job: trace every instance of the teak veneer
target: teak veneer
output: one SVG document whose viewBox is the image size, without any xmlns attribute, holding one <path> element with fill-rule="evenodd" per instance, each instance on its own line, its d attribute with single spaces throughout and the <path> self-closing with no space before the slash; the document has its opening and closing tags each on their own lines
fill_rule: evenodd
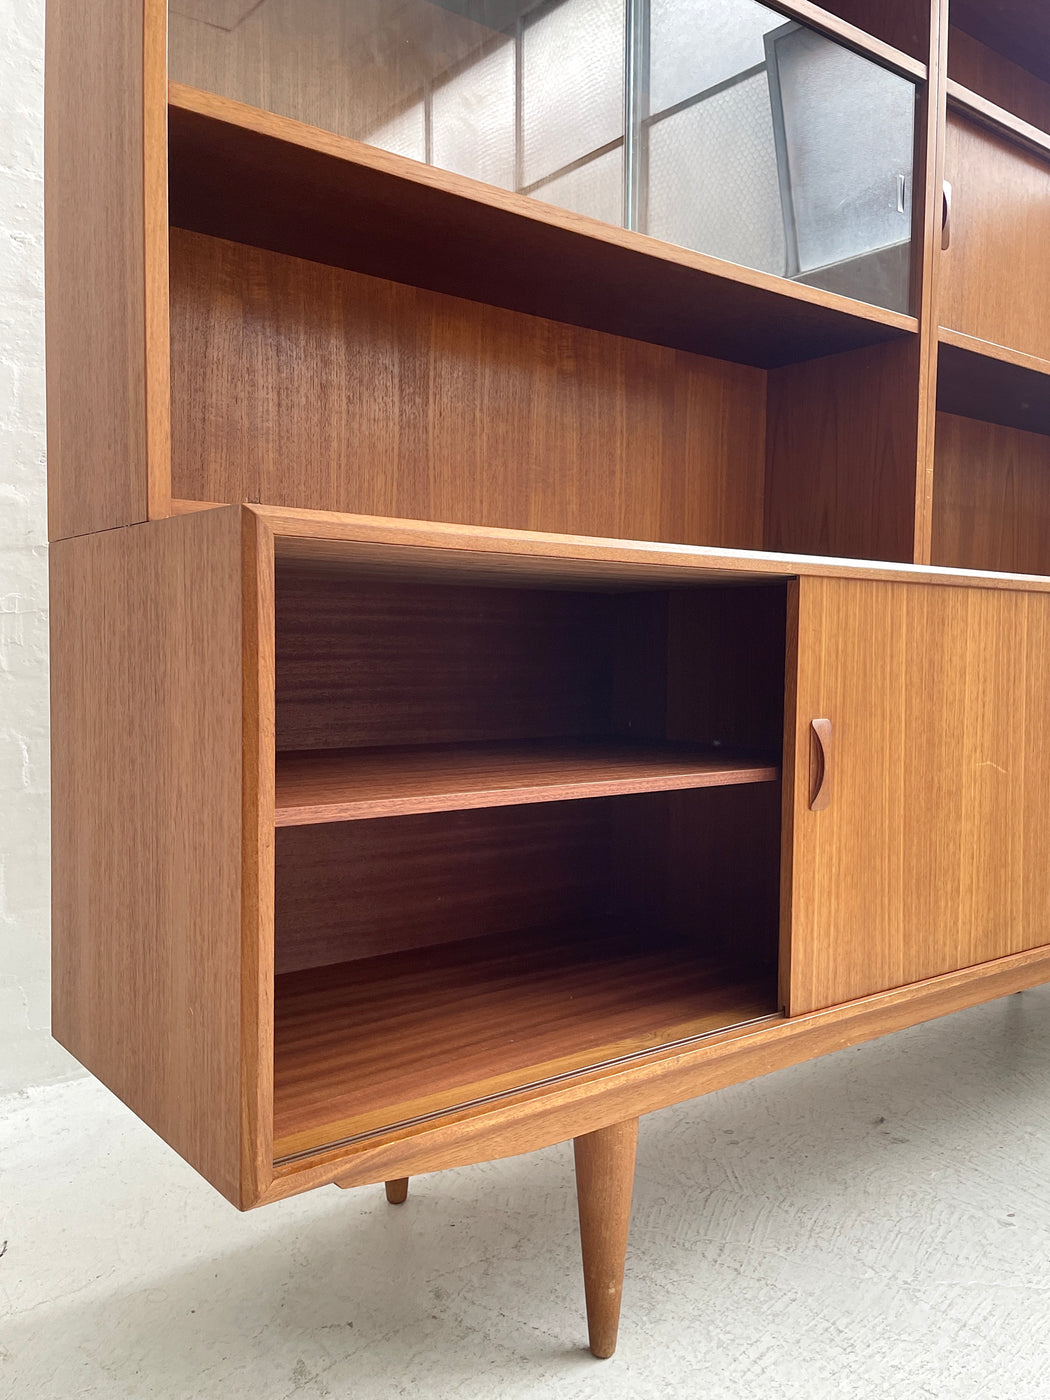
<svg viewBox="0 0 1050 1400">
<path fill-rule="evenodd" d="M 618 744 L 559 740 L 496 745 L 470 744 L 284 753 L 277 757 L 276 824 L 280 826 L 364 819 L 429 812 L 773 781 L 779 777 L 778 765 L 712 750 L 669 744 Z"/>
<path fill-rule="evenodd" d="M 340 62 L 353 5 L 201 2 L 168 20 L 166 0 L 53 0 L 48 13 L 48 372 L 52 610 L 54 1035 L 241 1210 L 321 1186 L 383 1184 L 392 1205 L 407 1202 L 411 1176 L 574 1141 L 587 1314 L 594 1355 L 615 1349 L 639 1117 L 677 1102 L 1050 980 L 1050 351 L 1045 234 L 1050 202 L 1050 25 L 1032 0 L 777 1 L 773 8 L 915 84 L 915 164 L 893 184 L 897 215 L 912 211 L 910 312 L 888 310 L 649 237 L 351 139 L 346 93 L 384 120 L 410 46 L 380 72 L 355 40 L 349 87 L 304 59 L 329 31 Z M 454 65 L 494 37 L 452 3 L 438 16 Z M 314 27 L 289 68 L 281 52 L 298 25 Z"/>
</svg>

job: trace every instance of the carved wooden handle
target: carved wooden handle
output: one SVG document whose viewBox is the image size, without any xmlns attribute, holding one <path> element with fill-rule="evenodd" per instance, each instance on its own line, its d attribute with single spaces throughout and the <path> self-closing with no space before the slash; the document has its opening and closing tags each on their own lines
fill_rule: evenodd
<svg viewBox="0 0 1050 1400">
<path fill-rule="evenodd" d="M 832 724 L 828 718 L 818 718 L 811 721 L 811 727 L 816 744 L 819 761 L 819 773 L 810 804 L 811 811 L 822 811 L 830 805 L 832 788 Z"/>
<path fill-rule="evenodd" d="M 951 231 L 952 196 L 953 192 L 951 182 L 944 180 L 943 185 L 943 196 L 941 242 L 941 250 L 946 250 L 950 247 Z"/>
</svg>

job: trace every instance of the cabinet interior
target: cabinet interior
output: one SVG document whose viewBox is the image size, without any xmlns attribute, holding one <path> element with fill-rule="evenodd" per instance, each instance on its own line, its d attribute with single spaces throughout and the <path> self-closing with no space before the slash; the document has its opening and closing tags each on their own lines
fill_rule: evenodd
<svg viewBox="0 0 1050 1400">
<path fill-rule="evenodd" d="M 777 1011 L 780 807 L 787 588 L 786 583 L 624 591 L 392 581 L 289 562 L 278 566 L 276 627 L 277 743 L 275 1154 L 282 1159 L 418 1118 L 734 1026 Z M 315 801 L 301 802 L 304 770 Z"/>
<path fill-rule="evenodd" d="M 1050 43 L 1046 38 L 1045 15 L 1041 0 L 1006 0 L 991 6 L 984 0 L 951 0 L 948 45 L 948 77 L 1043 132 L 1050 132 Z"/>
<path fill-rule="evenodd" d="M 944 566 L 1034 574 L 1050 574 L 1050 438 L 1045 427 L 1038 432 L 958 414 L 938 412 L 937 422 L 932 561 Z"/>
<path fill-rule="evenodd" d="M 519 312 L 173 227 L 170 238 L 173 495 L 188 501 L 250 501 L 375 515 L 733 548 L 781 550 L 906 561 L 911 559 L 918 388 L 917 342 L 914 335 L 813 358 L 814 344 L 805 344 L 800 361 L 769 369 Z"/>
</svg>

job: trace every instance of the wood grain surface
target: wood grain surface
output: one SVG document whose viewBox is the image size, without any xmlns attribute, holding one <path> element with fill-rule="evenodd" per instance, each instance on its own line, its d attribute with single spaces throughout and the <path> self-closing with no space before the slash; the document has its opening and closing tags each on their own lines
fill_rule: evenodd
<svg viewBox="0 0 1050 1400">
<path fill-rule="evenodd" d="M 934 560 L 962 567 L 985 567 L 1050 574 L 1050 436 L 946 413 L 938 414 L 937 467 L 935 505 Z"/>
<path fill-rule="evenodd" d="M 710 257 L 450 173 L 211 94 L 174 84 L 170 87 L 171 223 L 180 228 L 602 331 L 749 364 L 771 366 L 898 337 L 916 329 L 914 318 Z"/>
<path fill-rule="evenodd" d="M 439 1170 L 523 1153 L 761 1075 L 1050 980 L 1050 946 L 1039 949 L 804 1016 L 773 1019 L 750 1028 L 713 1035 L 693 1047 L 657 1053 L 630 1066 L 611 1069 L 452 1114 L 442 1121 L 419 1125 L 279 1167 L 265 1199 L 276 1200 L 338 1179 L 343 1186 L 380 1182 L 393 1176 Z"/>
<path fill-rule="evenodd" d="M 825 8 L 847 24 L 910 56 L 917 63 L 909 71 L 915 76 L 924 76 L 929 57 L 930 0 L 830 0 Z M 811 18 L 795 4 L 776 6 L 795 13 L 804 20 Z M 871 48 L 872 56 L 882 58 L 886 56 Z M 848 37 L 844 28 L 840 33 L 841 37 Z"/>
<path fill-rule="evenodd" d="M 769 372 L 764 545 L 769 549 L 869 559 L 912 561 L 921 362 L 918 338 L 821 358 Z"/>
<path fill-rule="evenodd" d="M 1050 68 L 1042 80 L 1032 72 L 953 24 L 949 32 L 948 73 L 955 82 L 1045 133 L 1050 132 Z M 956 14 L 956 0 L 952 1 L 951 14 Z"/>
<path fill-rule="evenodd" d="M 235 1204 L 251 1204 L 242 1161 L 242 1112 L 268 1068 L 251 1036 L 261 1034 L 260 1020 L 243 1017 L 242 910 L 242 761 L 243 719 L 241 515 L 234 509 L 58 541 L 51 550 L 53 783 L 53 1033 L 76 1057 Z M 268 1129 L 257 1112 L 251 1120 L 262 1141 L 244 1145 L 253 1160 L 268 1153 Z"/>
<path fill-rule="evenodd" d="M 666 594 L 654 592 L 634 598 L 593 592 L 376 582 L 345 573 L 318 576 L 280 563 L 277 594 L 277 736 L 280 750 L 609 736 L 662 738 L 666 685 Z"/>
<path fill-rule="evenodd" d="M 241 569 L 242 573 L 241 664 L 242 745 L 241 788 L 242 853 L 241 872 L 241 1205 L 255 1203 L 272 1178 L 273 1088 L 274 891 L 275 876 L 275 771 L 274 538 L 267 524 L 250 512 L 241 509 Z"/>
<path fill-rule="evenodd" d="M 606 591 L 652 590 L 790 579 L 801 576 L 936 584 L 1037 593 L 1050 590 L 1050 582 L 1036 575 L 963 572 L 941 567 L 870 562 L 797 554 L 726 550 L 624 540 L 558 535 L 544 532 L 472 528 L 438 522 L 398 520 L 252 506 L 247 508 L 274 530 L 276 560 L 329 577 L 503 585 L 513 580 L 516 587 Z"/>
<path fill-rule="evenodd" d="M 282 826 L 364 819 L 422 813 L 777 780 L 779 767 L 755 757 L 675 744 L 611 744 L 607 742 L 550 740 L 515 744 L 414 746 L 283 753 L 277 760 L 276 825 Z"/>
<path fill-rule="evenodd" d="M 927 8 L 929 79 L 918 95 L 916 155 L 914 174 L 912 280 L 912 305 L 919 317 L 916 462 L 913 483 L 912 560 L 917 563 L 930 563 L 936 428 L 936 391 L 939 347 L 937 334 L 940 285 L 943 265 L 944 135 L 946 104 L 948 27 L 948 0 L 934 0 Z"/>
<path fill-rule="evenodd" d="M 408 816 L 397 819 L 278 828 L 276 835 L 275 950 L 278 974 L 431 946 L 483 935 L 510 939 L 520 927 L 571 926 L 611 911 L 613 880 L 606 872 L 616 853 L 613 836 L 617 805 L 638 798 L 554 803 Z"/>
<path fill-rule="evenodd" d="M 603 929 L 518 932 L 513 938 L 480 940 L 278 977 L 276 996 L 275 1154 L 278 1159 L 608 1061 L 775 1012 L 774 982 L 752 984 L 704 960 L 694 948 L 649 946 L 643 939 L 618 937 Z"/>
<path fill-rule="evenodd" d="M 937 388 L 938 407 L 942 412 L 1016 428 L 1033 433 L 1050 434 L 1050 361 L 942 329 Z"/>
<path fill-rule="evenodd" d="M 1045 942 L 1050 870 L 1043 856 L 1050 833 L 1050 731 L 1045 724 L 1050 634 L 1050 601 L 1036 596 L 802 578 L 800 585 L 794 798 L 791 921 L 784 978 L 784 1000 L 793 1015 L 1009 955 Z M 827 811 L 809 812 L 814 755 L 803 734 L 815 716 L 830 717 L 835 729 L 835 790 Z"/>
<path fill-rule="evenodd" d="M 953 79 L 947 81 L 948 110 L 980 127 L 988 129 L 993 135 L 1002 136 L 1015 145 L 1028 150 L 1041 160 L 1050 152 L 1050 134 L 1015 115 L 1008 109 L 994 103 Z"/>
<path fill-rule="evenodd" d="M 1013 63 L 1020 65 L 1042 81 L 1050 82 L 1050 36 L 1046 23 L 1046 13 L 1042 0 L 951 0 L 951 15 L 954 24 Z"/>
<path fill-rule="evenodd" d="M 506 936 L 522 926 L 541 927 L 600 921 L 700 940 L 713 956 L 772 968 L 776 956 L 780 787 L 775 783 L 760 783 L 684 791 L 413 815 L 402 818 L 279 828 L 277 832 L 275 945 L 278 971 L 290 971 L 485 935 Z"/>
<path fill-rule="evenodd" d="M 1050 163 L 952 113 L 948 117 L 945 174 L 954 189 L 950 247 L 944 256 L 940 325 L 1044 359 L 1050 358 L 1050 284 L 1043 274 L 1044 254 L 1050 235 Z"/>
<path fill-rule="evenodd" d="M 281 561 L 277 567 L 277 731 L 280 750 L 555 739 L 675 740 L 775 754 L 782 729 L 784 585 L 700 587 L 616 593 L 511 587 L 471 587 L 368 579 L 353 570 L 316 570 Z"/>
<path fill-rule="evenodd" d="M 634 1179 L 639 1120 L 634 1118 L 574 1139 L 574 1157 L 590 1351 L 601 1360 L 611 1356 L 616 1348 Z"/>
<path fill-rule="evenodd" d="M 171 247 L 174 494 L 203 500 L 260 501 L 288 506 L 756 548 L 761 545 L 765 378 L 763 372 L 566 325 L 175 230 Z"/>
<path fill-rule="evenodd" d="M 49 520 L 52 539 L 146 520 L 153 493 L 163 492 L 168 480 L 166 122 L 164 38 L 166 7 L 163 0 L 51 0 L 46 29 L 45 171 Z"/>
</svg>

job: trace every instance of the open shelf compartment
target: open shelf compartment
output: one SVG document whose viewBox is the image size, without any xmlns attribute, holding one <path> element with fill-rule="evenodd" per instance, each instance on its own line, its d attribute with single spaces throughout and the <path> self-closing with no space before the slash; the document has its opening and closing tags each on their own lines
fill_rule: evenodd
<svg viewBox="0 0 1050 1400">
<path fill-rule="evenodd" d="M 280 1162 L 542 1084 L 777 1014 L 781 754 L 788 588 L 785 580 L 655 587 L 595 577 L 585 586 L 510 575 L 502 585 L 376 575 L 317 561 L 278 558 L 276 580 L 277 799 L 275 937 L 275 1158 Z"/>
<path fill-rule="evenodd" d="M 1030 574 L 1050 574 L 1050 362 L 953 332 L 941 330 L 937 386 L 937 424 L 933 508 L 932 561 L 935 565 Z"/>
<path fill-rule="evenodd" d="M 277 840 L 277 968 L 275 1006 L 275 1156 L 278 1161 L 547 1083 L 776 1013 L 779 792 L 775 784 L 545 804 L 283 829 Z"/>
</svg>

